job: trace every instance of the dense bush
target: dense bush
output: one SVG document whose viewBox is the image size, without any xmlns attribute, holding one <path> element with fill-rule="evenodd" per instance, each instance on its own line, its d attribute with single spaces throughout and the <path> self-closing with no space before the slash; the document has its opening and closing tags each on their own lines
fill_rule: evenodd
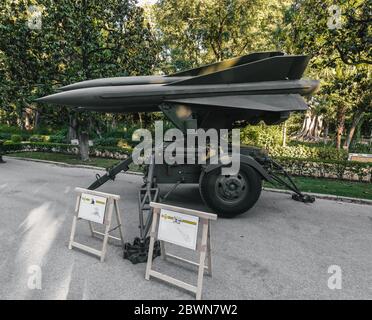
<svg viewBox="0 0 372 320">
<path fill-rule="evenodd" d="M 0 139 L 3 140 L 10 140 L 11 138 L 11 133 L 1 132 L 0 133 Z"/>
<path fill-rule="evenodd" d="M 128 140 L 127 139 L 123 139 L 111 137 L 106 137 L 108 138 L 98 138 L 93 141 L 95 146 L 106 146 L 124 148 L 129 148 L 133 146 L 133 144 L 128 142 Z"/>
<path fill-rule="evenodd" d="M 281 126 L 268 126 L 261 124 L 263 125 L 249 126 L 243 129 L 241 133 L 241 139 L 242 143 L 267 149 L 268 153 L 273 157 L 306 158 L 324 160 L 347 160 L 348 152 L 344 150 L 339 150 L 332 146 L 327 146 L 322 143 L 312 144 L 314 143 L 291 142 L 285 147 L 282 146 L 282 132 Z"/>
<path fill-rule="evenodd" d="M 348 151 L 341 149 L 342 150 L 335 149 L 337 148 L 322 146 L 324 147 L 311 147 L 304 145 L 297 145 L 295 146 L 285 146 L 287 147 L 279 146 L 273 146 L 268 150 L 270 155 L 275 158 L 281 157 L 298 158 L 302 158 L 324 160 L 347 160 L 348 156 Z"/>
<path fill-rule="evenodd" d="M 2 133 L 6 133 L 11 135 L 13 134 L 17 134 L 22 135 L 24 131 L 18 127 L 13 127 L 4 125 L 0 125 L 0 132 Z"/>
<path fill-rule="evenodd" d="M 94 139 L 94 145 L 99 146 L 117 146 L 118 142 L 121 139 L 114 137 L 106 137 L 104 138 L 100 138 Z"/>
<path fill-rule="evenodd" d="M 352 153 L 357 153 L 372 154 L 372 143 L 366 144 L 358 143 L 354 143 L 356 144 L 352 144 L 349 151 Z"/>
<path fill-rule="evenodd" d="M 107 132 L 102 135 L 102 138 L 98 138 L 94 140 L 96 144 L 102 145 L 106 145 L 117 146 L 121 140 L 121 144 L 124 140 L 128 145 L 133 146 L 137 143 L 132 142 L 132 136 L 135 130 L 139 129 L 138 128 L 137 126 L 124 126 L 126 127 L 121 127 L 114 130 L 111 130 Z M 116 139 L 116 143 L 114 144 L 115 139 L 113 141 L 114 137 Z"/>
<path fill-rule="evenodd" d="M 50 135 L 49 140 L 49 142 L 54 143 L 59 143 L 63 144 L 66 143 L 67 140 L 65 135 Z"/>
<path fill-rule="evenodd" d="M 22 136 L 18 134 L 12 134 L 11 137 L 11 141 L 15 143 L 18 143 L 22 141 Z"/>
<path fill-rule="evenodd" d="M 50 140 L 50 136 L 46 135 L 42 135 L 34 134 L 36 135 L 32 135 L 29 139 L 30 142 L 49 142 Z"/>
<path fill-rule="evenodd" d="M 348 180 L 356 180 L 368 182 L 372 182 L 372 163 L 367 163 L 352 161 L 338 160 L 317 160 L 293 158 L 279 158 L 278 161 L 290 175 L 332 178 Z"/>
<path fill-rule="evenodd" d="M 255 126 L 248 126 L 241 130 L 241 144 L 252 145 L 267 149 L 269 149 L 277 145 L 282 145 L 282 130 L 280 126 L 267 126 L 263 124 Z"/>
</svg>

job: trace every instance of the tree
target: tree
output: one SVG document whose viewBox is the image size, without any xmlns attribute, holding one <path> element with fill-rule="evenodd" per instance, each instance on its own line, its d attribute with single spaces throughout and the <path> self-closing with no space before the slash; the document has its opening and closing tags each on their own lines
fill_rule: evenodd
<svg viewBox="0 0 372 320">
<path fill-rule="evenodd" d="M 369 44 L 371 38 L 370 13 L 371 1 L 347 0 L 342 0 L 335 6 L 333 1 L 308 0 L 294 1 L 294 3 L 285 11 L 285 23 L 280 32 L 283 45 L 287 52 L 299 54 L 310 54 L 312 57 L 308 74 L 313 77 L 318 76 L 321 80 L 321 90 L 319 94 L 323 105 L 327 110 L 325 117 L 335 122 L 337 147 L 341 148 L 341 137 L 345 131 L 345 125 L 352 117 L 353 119 L 350 130 L 354 131 L 358 123 L 364 114 L 357 106 L 359 100 L 367 100 L 361 97 L 369 92 L 365 88 L 369 77 L 371 60 L 371 48 Z M 317 119 L 324 114 L 324 108 L 312 108 L 312 114 L 305 117 L 304 124 L 313 122 Z M 350 141 L 344 146 L 348 147 Z"/>
<path fill-rule="evenodd" d="M 275 31 L 282 19 L 282 13 L 279 9 L 290 1 L 245 0 L 160 0 L 153 6 L 152 13 L 157 37 L 162 46 L 162 67 L 164 71 L 169 72 L 195 67 L 201 64 L 217 61 L 255 51 L 275 50 L 278 46 Z"/>
<path fill-rule="evenodd" d="M 150 74 L 156 65 L 157 48 L 150 30 L 143 22 L 143 9 L 136 5 L 136 0 L 119 0 L 99 1 L 39 0 L 37 4 L 41 19 L 41 29 L 30 28 L 30 6 L 37 2 L 25 0 L 16 1 L 7 0 L 0 3 L 0 52 L 1 108 L 14 116 L 12 122 L 17 122 L 20 127 L 24 127 L 25 121 L 30 123 L 30 116 L 24 112 L 33 109 L 34 125 L 41 122 L 49 126 L 71 123 L 71 133 L 77 136 L 93 127 L 99 115 L 71 112 L 66 109 L 39 105 L 34 103 L 35 98 L 51 93 L 60 86 L 87 79 L 125 75 Z"/>
</svg>

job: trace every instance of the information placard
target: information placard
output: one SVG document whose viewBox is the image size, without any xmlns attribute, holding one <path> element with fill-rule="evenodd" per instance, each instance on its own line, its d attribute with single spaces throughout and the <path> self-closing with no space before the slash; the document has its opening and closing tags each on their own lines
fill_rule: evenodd
<svg viewBox="0 0 372 320">
<path fill-rule="evenodd" d="M 164 209 L 161 209 L 160 215 L 158 235 L 158 239 L 178 245 L 184 247 L 194 250 L 196 249 L 197 236 L 198 232 L 199 217 L 194 216 L 180 213 Z"/>
<path fill-rule="evenodd" d="M 104 222 L 107 198 L 95 195 L 84 193 L 81 194 L 81 199 L 78 213 L 78 217 L 83 219 L 101 224 L 105 223 Z"/>
</svg>

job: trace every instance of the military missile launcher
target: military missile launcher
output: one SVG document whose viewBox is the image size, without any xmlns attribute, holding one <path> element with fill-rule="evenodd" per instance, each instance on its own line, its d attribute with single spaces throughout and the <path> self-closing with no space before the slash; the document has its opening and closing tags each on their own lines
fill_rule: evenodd
<svg viewBox="0 0 372 320">
<path fill-rule="evenodd" d="M 316 91 L 319 85 L 318 81 L 301 79 L 310 58 L 303 55 L 286 55 L 281 52 L 258 52 L 166 76 L 117 77 L 84 81 L 62 87 L 54 94 L 38 99 L 39 102 L 68 106 L 77 110 L 114 113 L 161 112 L 179 129 L 186 135 L 187 129 L 226 129 L 258 123 L 263 120 L 266 124 L 277 124 L 286 120 L 291 112 L 305 111 L 308 107 L 303 97 L 310 95 Z M 313 198 L 303 194 L 279 164 L 268 157 L 266 153 L 257 148 L 240 146 L 240 171 L 235 175 L 222 175 L 221 170 L 225 164 L 220 163 L 192 164 L 157 164 L 153 155 L 145 170 L 144 185 L 139 191 L 140 237 L 131 245 L 127 245 L 125 255 L 133 262 L 145 261 L 147 256 L 146 245 L 146 238 L 151 222 L 149 202 L 154 201 L 164 201 L 182 183 L 198 184 L 201 196 L 206 205 L 219 215 L 229 217 L 244 213 L 256 203 L 260 196 L 263 180 L 282 184 L 294 192 L 293 199 L 312 203 Z M 95 189 L 116 176 L 120 172 L 128 170 L 133 157 L 129 158 L 109 169 L 105 175 L 99 177 L 88 188 Z M 171 190 L 159 200 L 159 184 L 173 184 Z"/>
</svg>

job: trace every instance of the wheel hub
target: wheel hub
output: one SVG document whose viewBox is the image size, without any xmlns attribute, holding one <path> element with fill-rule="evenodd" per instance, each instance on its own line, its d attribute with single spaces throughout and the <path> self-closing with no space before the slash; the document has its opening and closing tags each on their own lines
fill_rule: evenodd
<svg viewBox="0 0 372 320">
<path fill-rule="evenodd" d="M 236 175 L 238 176 L 220 176 L 217 180 L 217 194 L 218 194 L 223 198 L 227 200 L 238 200 L 242 195 L 243 194 L 246 187 L 246 184 L 244 178 L 240 175 Z"/>
</svg>

